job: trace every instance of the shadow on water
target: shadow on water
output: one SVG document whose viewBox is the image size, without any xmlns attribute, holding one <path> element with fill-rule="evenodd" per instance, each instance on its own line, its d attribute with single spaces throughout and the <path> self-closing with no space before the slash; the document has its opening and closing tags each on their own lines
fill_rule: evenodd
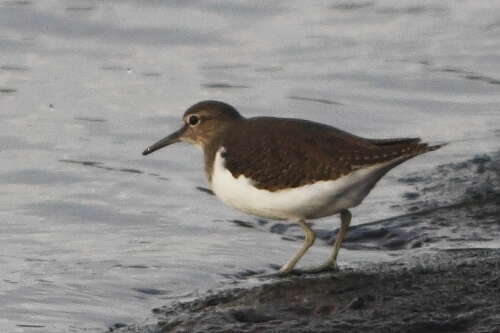
<svg viewBox="0 0 500 333">
<path fill-rule="evenodd" d="M 206 70 L 223 70 L 236 69 L 247 68 L 251 66 L 248 64 L 217 64 L 215 65 L 209 65 L 201 66 L 201 69 Z"/>
<path fill-rule="evenodd" d="M 449 10 L 447 7 L 436 5 L 411 5 L 409 6 L 405 6 L 397 7 L 399 6 L 384 7 L 380 7 L 376 8 L 376 12 L 382 14 L 387 15 L 422 15 L 427 14 L 431 15 L 442 14 Z"/>
<path fill-rule="evenodd" d="M 500 80 L 495 78 L 480 74 L 456 68 L 450 67 L 443 67 L 445 68 L 434 69 L 433 71 L 443 72 L 448 73 L 455 73 L 468 80 L 479 81 L 491 84 L 495 84 L 496 85 L 500 84 Z"/>
<path fill-rule="evenodd" d="M 92 11 L 96 9 L 96 7 L 92 6 L 69 6 L 65 8 L 66 11 L 71 12 L 84 13 Z"/>
<path fill-rule="evenodd" d="M 204 187 L 198 186 L 195 188 L 199 191 L 207 194 L 213 196 L 215 195 L 212 190 L 209 189 Z"/>
<path fill-rule="evenodd" d="M 139 293 L 147 295 L 155 295 L 157 296 L 162 295 L 166 295 L 170 293 L 169 291 L 165 290 L 158 289 L 152 288 L 134 288 L 133 290 L 137 291 Z"/>
<path fill-rule="evenodd" d="M 500 79 L 495 78 L 490 76 L 467 70 L 451 66 L 438 67 L 434 65 L 428 61 L 422 60 L 416 62 L 427 67 L 429 71 L 434 72 L 438 72 L 455 74 L 458 76 L 468 80 L 485 82 L 489 84 L 500 85 Z M 415 61 L 405 60 L 401 60 L 409 62 L 415 63 Z"/>
<path fill-rule="evenodd" d="M 26 72 L 30 70 L 28 67 L 13 65 L 2 65 L 1 67 L 0 65 L 0 70 L 8 71 L 13 72 Z"/>
<path fill-rule="evenodd" d="M 158 72 L 144 72 L 140 74 L 144 77 L 148 77 L 152 78 L 154 77 L 158 77 L 162 76 L 162 73 Z"/>
<path fill-rule="evenodd" d="M 106 119 L 98 118 L 82 117 L 76 117 L 73 119 L 81 121 L 94 122 L 107 122 L 107 120 Z"/>
<path fill-rule="evenodd" d="M 240 88 L 238 89 L 246 88 L 250 88 L 250 86 L 233 84 L 218 82 L 212 82 L 214 83 L 209 83 L 201 84 L 202 87 L 210 89 L 227 89 Z"/>
<path fill-rule="evenodd" d="M 259 270 L 245 269 L 240 271 L 232 273 L 219 273 L 219 275 L 227 279 L 232 280 L 244 280 L 248 278 L 248 277 L 257 276 L 265 273 L 267 271 L 263 269 Z M 274 270 L 279 269 L 279 265 L 270 264 L 270 268 Z"/>
<path fill-rule="evenodd" d="M 116 171 L 130 173 L 141 174 L 145 173 L 142 171 L 137 169 L 131 168 L 110 167 L 105 165 L 101 162 L 83 160 L 61 159 L 58 161 L 65 163 L 83 165 L 81 166 L 91 167 L 111 171 Z"/>
<path fill-rule="evenodd" d="M 7 88 L 8 87 L 4 88 L 0 88 L 0 94 L 4 94 L 8 95 L 13 94 L 17 92 L 17 89 L 11 88 Z"/>
<path fill-rule="evenodd" d="M 352 1 L 354 2 L 349 2 L 345 1 L 347 2 L 341 2 L 330 7 L 332 9 L 342 11 L 352 11 L 370 7 L 374 6 L 374 2 L 358 2 Z"/>
<path fill-rule="evenodd" d="M 304 101 L 309 102 L 313 102 L 330 105 L 343 105 L 342 103 L 327 99 L 316 98 L 300 96 L 292 95 L 287 97 L 288 99 Z"/>
</svg>

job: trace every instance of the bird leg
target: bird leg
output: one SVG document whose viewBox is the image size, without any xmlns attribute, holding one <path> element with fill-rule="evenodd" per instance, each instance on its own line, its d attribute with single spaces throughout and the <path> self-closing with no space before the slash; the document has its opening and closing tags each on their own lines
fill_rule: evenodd
<svg viewBox="0 0 500 333">
<path fill-rule="evenodd" d="M 314 232 L 306 225 L 304 220 L 297 220 L 297 222 L 304 232 L 305 236 L 304 242 L 302 246 L 292 258 L 284 265 L 283 265 L 279 271 L 279 274 L 284 275 L 290 273 L 294 267 L 301 258 L 306 252 L 313 244 L 315 240 L 316 236 Z"/>
<path fill-rule="evenodd" d="M 338 270 L 337 262 L 337 258 L 341 245 L 348 230 L 352 217 L 351 213 L 347 210 L 341 210 L 341 224 L 340 229 L 337 233 L 334 245 L 330 256 L 328 260 L 320 266 L 309 269 L 301 271 L 304 273 L 317 273 L 325 271 L 334 270 Z"/>
<path fill-rule="evenodd" d="M 331 269 L 338 269 L 337 262 L 337 257 L 343 241 L 348 230 L 352 218 L 352 214 L 347 210 L 341 210 L 341 225 L 340 229 L 337 234 L 336 238 L 331 255 L 328 260 L 325 264 L 325 266 L 330 266 Z"/>
</svg>

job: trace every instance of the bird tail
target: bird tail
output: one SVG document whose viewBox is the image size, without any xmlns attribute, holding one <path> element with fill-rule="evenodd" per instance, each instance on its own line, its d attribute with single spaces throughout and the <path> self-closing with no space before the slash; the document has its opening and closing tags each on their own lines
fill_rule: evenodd
<svg viewBox="0 0 500 333">
<path fill-rule="evenodd" d="M 414 151 L 414 155 L 418 155 L 433 151 L 437 150 L 444 146 L 448 144 L 449 143 L 443 143 L 439 144 L 431 145 L 427 143 L 419 143 Z"/>
<path fill-rule="evenodd" d="M 430 146 L 428 144 L 424 144 L 426 145 L 426 152 L 434 151 L 441 148 L 441 147 L 445 146 L 449 144 L 448 142 L 444 143 L 443 143 Z"/>
<path fill-rule="evenodd" d="M 406 148 L 405 150 L 412 155 L 419 155 L 427 152 L 434 151 L 448 144 L 449 143 L 443 143 L 439 144 L 431 145 L 427 143 L 422 143 L 420 138 L 396 138 L 392 139 L 370 139 L 370 142 L 382 148 L 389 149 L 397 149 Z"/>
</svg>

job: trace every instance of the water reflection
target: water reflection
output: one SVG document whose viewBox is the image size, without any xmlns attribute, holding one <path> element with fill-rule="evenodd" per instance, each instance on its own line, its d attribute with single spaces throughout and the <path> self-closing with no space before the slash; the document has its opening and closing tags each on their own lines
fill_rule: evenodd
<svg viewBox="0 0 500 333">
<path fill-rule="evenodd" d="M 287 97 L 290 99 L 310 102 L 313 102 L 330 105 L 342 105 L 342 103 L 327 99 L 317 98 L 308 97 L 292 95 Z"/>
<path fill-rule="evenodd" d="M 90 161 L 80 160 L 64 159 L 60 159 L 59 161 L 64 163 L 77 164 L 84 166 L 97 168 L 106 170 L 111 171 L 116 171 L 130 173 L 140 174 L 144 173 L 143 171 L 136 169 L 132 168 L 114 167 L 107 166 L 102 163 L 103 162 Z M 97 120 L 92 120 L 92 121 L 96 121 Z"/>
<path fill-rule="evenodd" d="M 233 84 L 218 82 L 214 82 L 210 83 L 207 83 L 201 84 L 202 87 L 212 89 L 223 89 L 242 88 L 250 88 L 250 86 L 243 85 Z"/>
</svg>

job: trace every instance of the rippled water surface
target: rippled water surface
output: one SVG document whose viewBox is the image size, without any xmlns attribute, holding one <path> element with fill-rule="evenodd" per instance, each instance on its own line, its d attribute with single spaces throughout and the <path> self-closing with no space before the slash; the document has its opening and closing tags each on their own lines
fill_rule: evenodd
<svg viewBox="0 0 500 333">
<path fill-rule="evenodd" d="M 409 187 L 396 179 L 418 170 L 498 150 L 500 143 L 500 3 L 493 1 L 258 1 L 59 1 L 1 0 L 0 5 L 0 231 L 0 332 L 98 332 L 117 322 L 139 322 L 149 316 L 150 308 L 226 284 L 228 276 L 248 269 L 257 270 L 283 263 L 301 243 L 289 235 L 300 235 L 299 229 L 250 217 L 226 207 L 206 192 L 200 151 L 186 145 L 174 146 L 147 157 L 140 156 L 143 148 L 177 128 L 184 109 L 202 99 L 219 99 L 233 104 L 246 116 L 268 115 L 305 118 L 326 123 L 369 137 L 420 136 L 432 142 L 448 141 L 452 143 L 440 151 L 417 158 L 392 171 L 354 213 L 353 225 L 401 214 L 397 207 Z M 341 251 L 340 264 L 349 265 L 365 261 L 386 260 L 387 252 Z M 320 262 L 330 249 L 319 243 L 302 263 Z M 331 230 L 338 226 L 338 217 L 318 221 L 316 225 Z"/>
</svg>

